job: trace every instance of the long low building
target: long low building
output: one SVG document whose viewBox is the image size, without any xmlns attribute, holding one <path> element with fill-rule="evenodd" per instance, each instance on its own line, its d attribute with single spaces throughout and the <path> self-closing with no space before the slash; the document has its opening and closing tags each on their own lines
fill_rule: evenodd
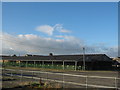
<svg viewBox="0 0 120 90">
<path fill-rule="evenodd" d="M 2 59 L 4 62 L 9 61 L 14 61 L 14 62 L 16 61 L 32 63 L 33 62 L 41 64 L 57 64 L 68 65 L 83 66 L 85 65 L 86 69 L 89 70 L 111 70 L 112 68 L 113 60 L 106 55 L 104 54 L 93 54 L 77 55 L 55 55 L 51 54 L 47 56 L 39 55 L 35 55 L 19 56 L 2 56 Z"/>
</svg>

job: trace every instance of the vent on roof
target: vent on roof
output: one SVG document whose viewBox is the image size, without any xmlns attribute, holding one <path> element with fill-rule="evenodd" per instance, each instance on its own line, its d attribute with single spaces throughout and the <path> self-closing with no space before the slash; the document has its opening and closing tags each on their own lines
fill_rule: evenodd
<svg viewBox="0 0 120 90">
<path fill-rule="evenodd" d="M 14 57 L 16 57 L 16 54 L 13 54 L 15 55 L 11 55 Z"/>
<path fill-rule="evenodd" d="M 24 56 L 33 56 L 31 54 L 27 54 Z"/>
<path fill-rule="evenodd" d="M 49 53 L 49 56 L 53 56 L 53 53 Z"/>
</svg>

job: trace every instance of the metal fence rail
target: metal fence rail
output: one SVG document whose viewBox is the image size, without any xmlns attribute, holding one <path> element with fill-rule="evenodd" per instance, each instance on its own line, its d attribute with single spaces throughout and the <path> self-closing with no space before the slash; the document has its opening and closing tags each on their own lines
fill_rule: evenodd
<svg viewBox="0 0 120 90">
<path fill-rule="evenodd" d="M 72 74 L 60 73 L 51 72 L 41 71 L 36 71 L 22 70 L 8 69 L 3 69 L 6 75 L 15 76 L 21 77 L 20 78 L 21 81 L 21 78 L 24 78 L 22 77 L 27 78 L 40 79 L 41 76 L 42 81 L 43 80 L 54 81 L 56 82 L 70 84 L 79 85 L 83 86 L 87 88 L 89 87 L 102 88 L 113 88 L 118 89 L 118 81 L 120 81 L 120 78 L 114 77 L 110 77 L 96 76 L 81 75 Z M 104 79 L 104 80 L 108 79 L 108 83 L 109 83 L 110 79 L 113 85 L 101 85 L 91 84 L 90 80 L 89 82 L 90 79 Z M 77 78 L 84 78 L 84 82 L 86 83 L 81 83 L 74 81 L 65 80 L 65 76 L 67 77 L 74 78 L 72 77 Z M 51 75 L 57 75 L 63 78 L 62 79 L 62 81 L 60 78 L 60 80 L 53 78 L 48 77 Z M 20 72 L 15 74 L 12 72 L 17 72 L 15 71 Z M 27 76 L 29 72 L 30 76 Z M 38 73 L 40 76 L 40 77 L 38 77 Z M 42 75 L 43 73 L 43 77 Z M 101 82 L 100 80 L 99 82 Z"/>
</svg>

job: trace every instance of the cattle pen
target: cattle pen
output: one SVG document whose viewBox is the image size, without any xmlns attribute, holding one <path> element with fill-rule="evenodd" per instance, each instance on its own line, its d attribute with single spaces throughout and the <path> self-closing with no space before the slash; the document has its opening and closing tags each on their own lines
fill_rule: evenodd
<svg viewBox="0 0 120 90">
<path fill-rule="evenodd" d="M 4 56 L 2 57 L 3 63 L 3 65 L 8 65 L 27 67 L 36 67 L 45 68 L 60 69 L 64 69 L 62 70 L 66 69 L 79 70 L 85 70 L 83 69 L 88 70 L 111 70 L 113 67 L 112 68 L 113 60 L 104 54 L 88 54 L 84 55 L 84 57 L 83 59 L 83 55 L 51 55 L 51 54 L 48 56 L 37 55 L 29 56 Z M 82 60 L 85 60 L 85 64 L 84 66 L 84 61 Z"/>
</svg>

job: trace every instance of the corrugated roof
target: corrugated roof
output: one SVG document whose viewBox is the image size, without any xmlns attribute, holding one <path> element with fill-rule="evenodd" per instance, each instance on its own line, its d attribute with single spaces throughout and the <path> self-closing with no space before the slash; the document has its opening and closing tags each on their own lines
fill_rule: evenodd
<svg viewBox="0 0 120 90">
<path fill-rule="evenodd" d="M 83 59 L 83 55 L 82 54 L 80 55 L 60 55 L 46 56 L 41 56 L 43 55 L 37 56 L 39 55 L 35 56 L 37 55 L 29 56 L 2 56 L 2 59 L 5 60 L 73 60 L 82 61 Z M 104 54 L 85 54 L 85 60 L 88 61 L 112 61 L 112 59 L 111 59 L 107 56 Z"/>
</svg>

